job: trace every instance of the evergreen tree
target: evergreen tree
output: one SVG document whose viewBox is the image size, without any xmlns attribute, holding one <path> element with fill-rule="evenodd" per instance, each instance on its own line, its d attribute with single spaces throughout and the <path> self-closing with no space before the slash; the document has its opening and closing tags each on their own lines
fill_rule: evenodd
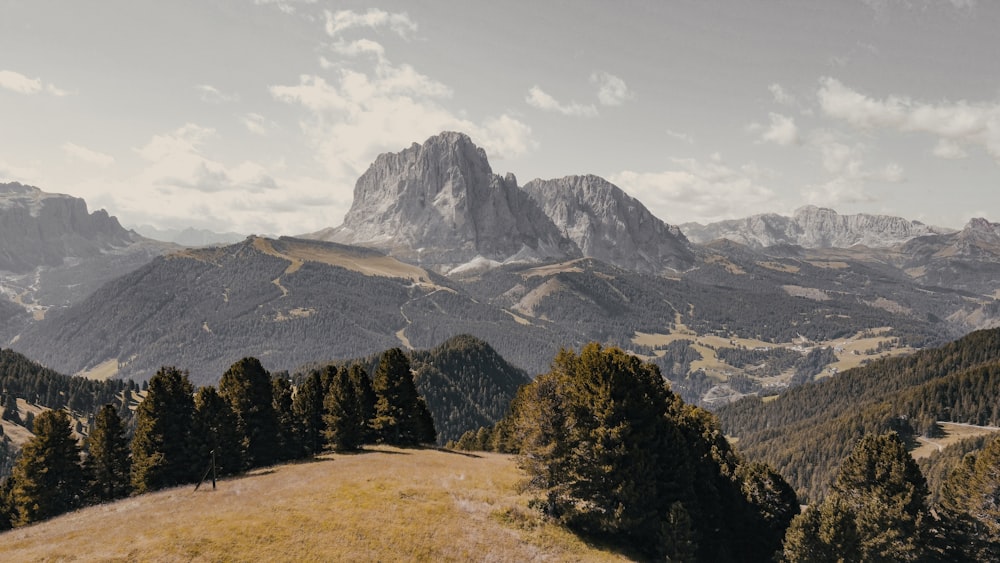
<svg viewBox="0 0 1000 563">
<path fill-rule="evenodd" d="M 140 493 L 189 482 L 197 478 L 199 462 L 192 457 L 191 438 L 194 408 L 193 387 L 186 373 L 174 367 L 164 366 L 146 384 L 148 389 L 147 396 L 139 405 L 136 417 L 136 430 L 131 444 L 132 458 L 132 484 L 135 492 Z"/>
<path fill-rule="evenodd" d="M 6 393 L 4 401 L 4 410 L 2 418 L 19 425 L 22 423 L 17 406 L 16 397 L 11 393 Z"/>
<path fill-rule="evenodd" d="M 69 416 L 63 410 L 48 410 L 39 415 L 35 421 L 35 436 L 25 444 L 13 472 L 14 484 L 12 493 L 17 512 L 15 525 L 24 525 L 53 517 L 82 505 L 86 480 L 80 457 L 80 448 L 71 431 Z"/>
<path fill-rule="evenodd" d="M 942 489 L 941 505 L 949 520 L 951 545 L 961 546 L 963 555 L 971 561 L 1000 561 L 1000 437 L 992 437 L 980 452 L 966 455 L 949 477 Z"/>
<path fill-rule="evenodd" d="M 0 482 L 0 532 L 11 529 L 17 521 L 18 515 L 14 499 L 13 492 L 15 481 L 13 476 L 9 476 Z"/>
<path fill-rule="evenodd" d="M 926 504 L 927 490 L 926 483 L 916 464 L 895 431 L 880 435 L 867 435 L 861 439 L 841 466 L 831 493 L 819 506 L 796 518 L 786 535 L 784 554 L 789 561 L 823 560 L 834 553 L 843 560 L 874 561 L 917 561 L 931 558 L 930 516 Z"/>
<path fill-rule="evenodd" d="M 220 475 L 231 475 L 240 472 L 243 466 L 241 444 L 237 428 L 236 417 L 229 405 L 211 385 L 199 389 L 195 397 L 195 407 L 193 425 L 193 441 L 198 449 L 195 458 L 198 468 L 207 467 L 214 450 L 216 471 Z"/>
<path fill-rule="evenodd" d="M 298 457 L 301 451 L 301 447 L 299 443 L 297 423 L 293 410 L 293 393 L 287 372 L 281 372 L 272 378 L 273 407 L 278 425 L 278 452 L 279 460 L 289 460 Z"/>
<path fill-rule="evenodd" d="M 236 416 L 238 433 L 241 441 L 244 467 L 248 469 L 272 464 L 280 459 L 280 433 L 278 420 L 273 404 L 273 388 L 270 376 L 257 359 L 248 357 L 240 360 L 231 366 L 222 377 L 219 384 L 219 393 L 229 404 Z"/>
<path fill-rule="evenodd" d="M 399 347 L 383 352 L 371 386 L 376 394 L 375 413 L 372 426 L 380 442 L 400 446 L 410 446 L 425 442 L 433 435 L 436 437 L 431 416 L 416 389 L 408 359 Z"/>
<path fill-rule="evenodd" d="M 358 398 L 356 389 L 346 369 L 339 368 L 333 378 L 331 388 L 324 401 L 326 429 L 325 436 L 329 445 L 336 451 L 353 451 L 359 449 L 364 437 L 364 422 L 361 403 Z"/>
<path fill-rule="evenodd" d="M 98 411 L 93 428 L 86 442 L 87 450 L 86 466 L 91 480 L 90 495 L 93 500 L 101 502 L 117 499 L 128 495 L 131 490 L 131 460 L 129 456 L 129 444 L 116 408 L 110 404 L 106 404 Z"/>
<path fill-rule="evenodd" d="M 361 413 L 364 424 L 364 435 L 363 442 L 367 443 L 376 441 L 376 437 L 372 427 L 372 423 L 375 416 L 376 395 L 373 389 L 371 379 L 361 364 L 354 363 L 348 369 L 348 374 L 355 387 L 355 391 L 361 406 Z"/>
<path fill-rule="evenodd" d="M 323 450 L 325 425 L 324 418 L 324 391 L 320 371 L 312 371 L 298 388 L 293 399 L 292 410 L 297 422 L 299 430 L 299 440 L 302 451 L 306 456 L 316 455 Z"/>
</svg>

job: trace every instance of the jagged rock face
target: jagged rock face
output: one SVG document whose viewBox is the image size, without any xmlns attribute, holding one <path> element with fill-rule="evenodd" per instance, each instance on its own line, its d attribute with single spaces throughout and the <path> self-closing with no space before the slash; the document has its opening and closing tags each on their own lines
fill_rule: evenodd
<svg viewBox="0 0 1000 563">
<path fill-rule="evenodd" d="M 121 227 L 117 219 L 100 210 L 89 214 L 84 200 L 64 195 L 46 193 L 35 187 L 14 183 L 0 183 L 0 271 L 19 273 L 28 272 L 38 266 L 59 266 L 68 257 L 87 257 L 96 255 L 111 248 L 131 244 L 136 236 Z"/>
<path fill-rule="evenodd" d="M 693 242 L 700 243 L 723 238 L 755 247 L 768 247 L 778 245 L 797 245 L 809 248 L 846 248 L 856 245 L 883 248 L 906 242 L 920 236 L 943 233 L 947 230 L 892 216 L 863 214 L 841 215 L 831 209 L 806 206 L 795 211 L 792 217 L 773 214 L 765 214 L 704 225 L 693 223 L 682 225 L 682 229 Z"/>
<path fill-rule="evenodd" d="M 498 262 L 513 260 L 536 260 L 576 256 L 580 253 L 573 243 L 563 237 L 534 201 L 517 186 L 515 177 L 510 174 L 503 178 L 493 174 L 484 151 L 463 134 L 447 132 L 430 138 L 422 145 L 415 144 L 401 152 L 380 155 L 356 183 L 354 201 L 341 226 L 311 235 L 322 240 L 384 248 L 397 257 L 425 264 L 446 266 L 461 264 L 479 257 Z"/>
<path fill-rule="evenodd" d="M 645 273 L 660 273 L 667 270 L 685 270 L 693 264 L 694 257 L 687 240 L 678 228 L 667 224 L 655 217 L 643 204 L 603 178 L 590 175 L 548 180 L 534 180 L 525 185 L 524 189 L 542 208 L 546 214 L 564 234 L 578 246 L 584 255 L 628 269 Z"/>
</svg>

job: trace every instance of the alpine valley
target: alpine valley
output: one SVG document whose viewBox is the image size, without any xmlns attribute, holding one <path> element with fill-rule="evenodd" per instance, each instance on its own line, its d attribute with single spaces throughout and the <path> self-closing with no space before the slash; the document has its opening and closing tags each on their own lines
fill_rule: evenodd
<svg viewBox="0 0 1000 563">
<path fill-rule="evenodd" d="M 669 226 L 612 183 L 590 174 L 519 184 L 513 174 L 495 175 L 484 152 L 462 133 L 445 132 L 396 153 L 380 155 L 356 183 L 353 205 L 340 226 L 294 237 L 249 237 L 232 245 L 191 248 L 153 241 L 123 228 L 103 211 L 88 213 L 84 201 L 17 184 L 0 184 L 1 338 L 11 348 L 61 373 L 146 380 L 163 364 L 188 369 L 195 384 L 213 384 L 241 356 L 258 356 L 268 369 L 294 371 L 308 363 L 362 357 L 393 347 L 428 350 L 457 335 L 468 334 L 489 343 L 503 358 L 532 375 L 544 372 L 559 349 L 598 340 L 655 361 L 686 399 L 711 406 L 748 394 L 767 394 L 888 355 L 898 355 L 954 339 L 975 329 L 1000 325 L 1000 225 L 976 218 L 958 232 L 893 217 L 837 214 L 834 210 L 806 207 L 791 216 L 765 215 L 707 225 Z"/>
</svg>

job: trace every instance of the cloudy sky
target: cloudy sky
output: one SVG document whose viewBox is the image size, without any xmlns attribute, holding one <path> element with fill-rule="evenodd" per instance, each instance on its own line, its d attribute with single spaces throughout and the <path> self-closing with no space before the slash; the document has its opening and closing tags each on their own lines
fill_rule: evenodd
<svg viewBox="0 0 1000 563">
<path fill-rule="evenodd" d="M 958 228 L 973 216 L 1000 217 L 1000 1 L 972 0 L 546 1 L 390 1 L 371 3 L 312 0 L 0 0 L 0 181 L 18 181 L 85 198 L 92 208 L 105 208 L 128 226 L 195 227 L 251 233 L 297 234 L 339 224 L 351 203 L 354 182 L 378 153 L 400 150 L 443 130 L 465 131 L 487 151 L 495 173 L 515 173 L 520 181 L 592 173 L 609 178 L 669 223 L 704 222 L 770 211 L 787 213 L 804 204 L 826 205 L 844 213 L 887 213 Z"/>
</svg>

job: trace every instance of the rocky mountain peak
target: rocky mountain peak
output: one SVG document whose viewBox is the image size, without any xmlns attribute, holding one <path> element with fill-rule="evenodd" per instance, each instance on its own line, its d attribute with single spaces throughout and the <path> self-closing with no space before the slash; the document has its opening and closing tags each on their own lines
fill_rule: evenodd
<svg viewBox="0 0 1000 563">
<path fill-rule="evenodd" d="M 756 215 L 741 219 L 723 221 L 706 225 L 692 223 L 683 225 L 682 229 L 695 242 L 706 242 L 719 238 L 725 238 L 755 247 L 768 247 L 778 245 L 795 245 L 811 248 L 846 248 L 856 245 L 875 247 L 887 247 L 902 243 L 920 236 L 950 232 L 945 229 L 928 226 L 920 222 L 892 216 L 863 214 L 842 215 L 831 209 L 808 205 L 795 210 L 791 217 L 773 214 Z"/>
<path fill-rule="evenodd" d="M 582 175 L 550 180 L 532 180 L 523 188 L 542 208 L 563 234 L 577 245 L 584 255 L 628 269 L 650 273 L 658 273 L 668 270 L 682 270 L 691 266 L 694 258 L 687 240 L 678 228 L 667 224 L 654 216 L 643 204 L 603 178 L 593 175 Z"/>
<path fill-rule="evenodd" d="M 534 201 L 518 187 L 512 174 L 501 177 L 493 173 L 484 150 L 475 145 L 466 134 L 446 131 L 400 152 L 381 154 L 356 183 L 353 203 L 341 226 L 314 234 L 312 238 L 386 249 L 395 256 L 444 269 L 477 259 L 497 262 L 561 258 L 578 255 L 575 245 L 563 237 Z"/>
<path fill-rule="evenodd" d="M 14 182 L 0 184 L 0 270 L 17 273 L 29 271 L 38 266 L 59 266 L 67 258 L 92 256 L 112 248 L 131 244 L 137 236 L 121 227 L 117 219 L 100 210 L 90 213 L 84 200 L 66 195 L 47 193 L 38 188 Z"/>
</svg>

